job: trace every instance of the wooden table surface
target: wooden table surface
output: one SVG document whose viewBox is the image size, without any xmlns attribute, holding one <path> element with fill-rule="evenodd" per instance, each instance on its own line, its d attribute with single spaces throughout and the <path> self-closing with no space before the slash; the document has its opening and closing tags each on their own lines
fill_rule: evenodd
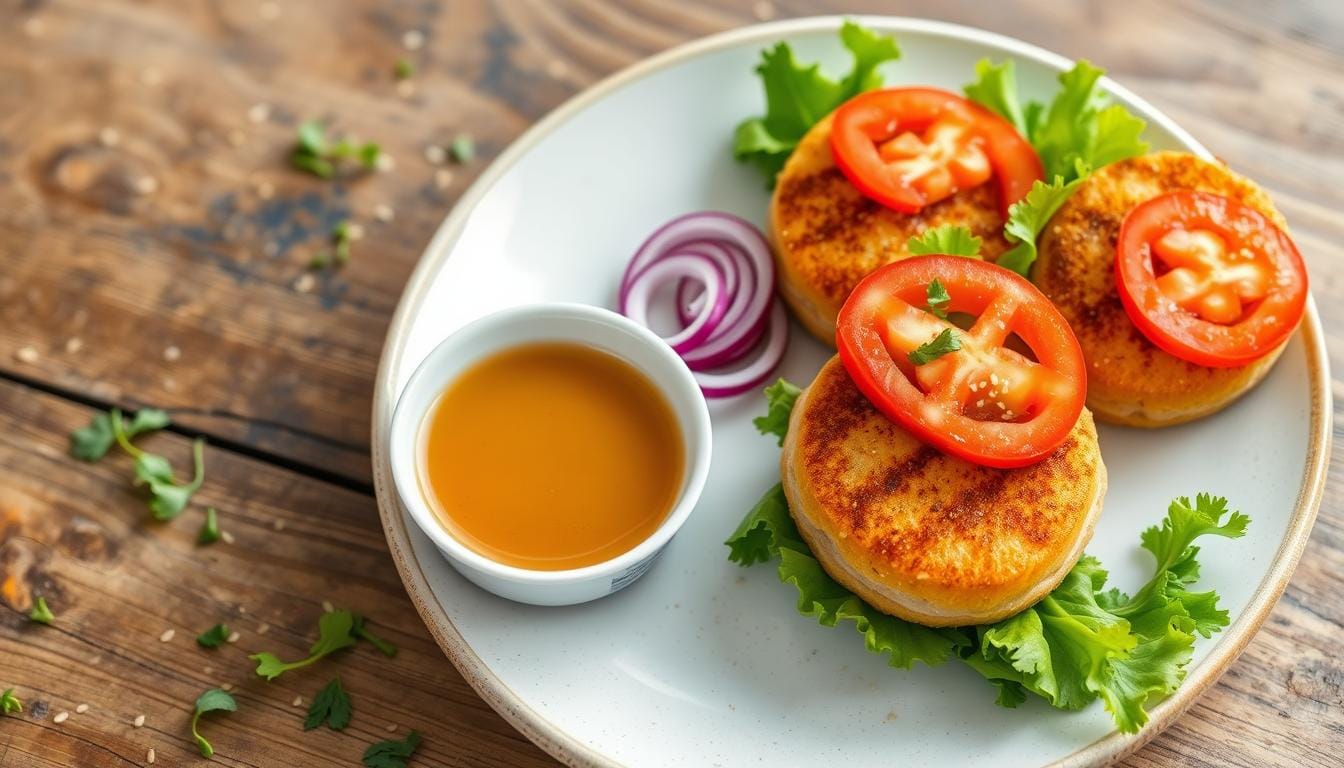
<svg viewBox="0 0 1344 768">
<path fill-rule="evenodd" d="M 996 2 L 661 2 L 413 0 L 154 0 L 6 0 L 0 4 L 0 604 L 0 690 L 12 686 L 28 707 L 0 720 L 0 766 L 144 765 L 151 747 L 166 766 L 199 761 L 187 734 L 193 700 L 206 687 L 232 683 L 241 709 L 206 723 L 221 766 L 356 766 L 366 744 L 417 728 L 425 740 L 412 765 L 553 765 L 478 699 L 435 646 L 404 593 L 386 549 L 370 484 L 369 423 L 373 379 L 389 316 L 424 244 L 467 184 L 517 135 L 559 103 L 609 73 L 671 45 L 762 18 L 837 12 L 897 12 L 981 26 L 1098 63 L 1185 126 L 1234 167 L 1270 187 L 1309 263 L 1335 370 L 1344 363 L 1344 9 L 1326 2 Z M 1344 757 L 1344 474 L 1335 467 L 1311 541 L 1287 592 L 1241 659 L 1176 725 L 1126 761 L 1129 765 L 1342 765 Z M 185 467 L 192 436 L 208 437 L 206 482 L 187 513 L 169 524 L 150 522 L 123 455 L 83 464 L 66 453 L 69 431 L 108 406 L 167 408 L 175 426 L 143 442 Z M 244 655 L 262 649 L 302 657 L 325 600 L 361 612 L 402 651 L 390 660 L 363 645 L 330 663 L 263 683 Z M 299 174 L 286 164 L 298 121 L 311 116 L 382 144 L 396 162 L 390 171 L 335 183 Z M 349 729 L 301 732 L 302 706 L 337 670 L 356 706 Z M 305 267 L 335 222 L 348 216 L 367 231 L 345 269 L 311 273 Z M 475 136 L 478 157 L 467 164 L 434 165 L 424 150 L 464 132 Z M 204 505 L 216 506 L 233 542 L 199 547 L 194 541 Z M 239 631 L 239 642 L 207 653 L 191 638 L 219 620 Z M 26 621 L 32 596 L 41 593 L 57 614 L 50 628 Z M 410 85 L 397 85 L 391 69 L 403 55 L 416 64 Z M 423 33 L 423 48 L 405 49 L 409 30 Z"/>
</svg>

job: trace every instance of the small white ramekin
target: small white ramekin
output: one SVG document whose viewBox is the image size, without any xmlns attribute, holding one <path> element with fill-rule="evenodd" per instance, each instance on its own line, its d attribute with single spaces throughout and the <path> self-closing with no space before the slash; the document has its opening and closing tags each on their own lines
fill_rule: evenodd
<svg viewBox="0 0 1344 768">
<path fill-rule="evenodd" d="M 581 304 L 544 303 L 503 310 L 467 324 L 440 343 L 417 368 L 399 398 L 391 423 L 389 454 L 394 483 L 401 501 L 415 522 L 463 576 L 490 592 L 515 601 L 539 605 L 566 605 L 584 602 L 616 592 L 642 576 L 687 519 L 700 497 L 710 466 L 712 438 L 708 406 L 688 367 L 675 353 L 651 331 L 612 311 Z M 614 354 L 642 372 L 665 395 L 674 412 L 683 437 L 686 473 L 678 500 L 666 519 L 649 537 L 630 550 L 608 561 L 577 569 L 554 571 L 530 570 L 497 563 L 462 544 L 442 526 L 426 498 L 419 471 L 425 416 L 444 389 L 470 366 L 493 353 L 522 344 L 547 341 L 573 342 Z"/>
</svg>

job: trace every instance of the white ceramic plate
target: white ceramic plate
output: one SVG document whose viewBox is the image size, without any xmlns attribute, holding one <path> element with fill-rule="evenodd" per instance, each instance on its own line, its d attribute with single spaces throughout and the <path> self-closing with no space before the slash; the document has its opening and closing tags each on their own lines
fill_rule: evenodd
<svg viewBox="0 0 1344 768">
<path fill-rule="evenodd" d="M 1121 587 L 1134 588 L 1151 568 L 1138 533 L 1161 518 L 1170 497 L 1207 490 L 1225 496 L 1254 519 L 1245 539 L 1201 542 L 1204 583 L 1219 591 L 1234 623 L 1213 641 L 1200 641 L 1185 686 L 1152 709 L 1152 723 L 1137 737 L 1119 736 L 1099 704 L 1077 713 L 1057 712 L 1034 700 L 1014 711 L 995 707 L 992 687 L 960 664 L 900 672 L 866 650 L 852 627 L 824 628 L 794 611 L 794 588 L 779 583 L 773 565 L 741 569 L 729 563 L 722 542 L 761 493 L 777 480 L 777 447 L 750 426 L 763 400 L 749 395 L 712 405 L 715 461 L 701 503 L 662 559 L 638 584 L 610 598 L 565 610 L 527 607 L 493 597 L 460 578 L 405 515 L 389 479 L 386 450 L 389 420 L 398 394 L 415 366 L 443 336 L 475 317 L 505 306 L 550 299 L 613 306 L 618 277 L 630 253 L 650 231 L 676 214 L 703 209 L 728 210 L 763 225 L 768 197 L 755 171 L 731 161 L 730 144 L 736 122 L 763 109 L 760 85 L 753 72 L 761 47 L 787 39 L 802 61 L 819 60 L 832 73 L 848 65 L 835 33 L 839 18 L 779 22 L 718 35 L 656 56 L 596 86 L 550 115 L 511 147 L 464 197 L 425 252 L 392 323 L 377 382 L 373 434 L 375 480 L 386 534 L 409 593 L 441 646 L 480 694 L 518 728 L 557 758 L 574 765 L 800 765 L 834 761 L 850 766 L 978 763 L 999 766 L 1094 763 L 1128 752 L 1173 719 L 1235 659 L 1284 587 L 1315 519 L 1328 453 L 1328 377 L 1315 308 L 1271 375 L 1255 391 L 1216 417 L 1159 432 L 1103 427 L 1100 438 L 1112 482 L 1090 552 L 1100 557 Z M 905 57 L 884 69 L 888 82 L 961 87 L 981 57 L 1015 58 L 1024 97 L 1046 97 L 1068 60 L 1023 43 L 977 30 L 910 19 L 866 18 L 861 22 L 897 35 Z M 1125 89 L 1107 81 L 1116 98 L 1147 119 L 1153 146 L 1209 154 L 1193 138 Z M 806 384 L 829 352 L 797 328 L 780 374 Z"/>
</svg>

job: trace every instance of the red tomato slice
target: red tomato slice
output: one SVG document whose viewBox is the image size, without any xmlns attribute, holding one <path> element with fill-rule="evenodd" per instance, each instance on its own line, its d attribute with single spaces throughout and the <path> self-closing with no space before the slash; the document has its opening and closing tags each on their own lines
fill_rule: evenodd
<svg viewBox="0 0 1344 768">
<path fill-rule="evenodd" d="M 1043 178 L 1042 164 L 1034 149 L 1007 121 L 979 105 L 950 92 L 931 88 L 890 88 L 861 93 L 838 108 L 833 119 L 830 140 L 833 157 L 843 174 L 865 195 L 894 210 L 912 214 L 961 190 L 987 182 L 992 176 L 998 180 L 1003 215 L 1006 219 L 1008 208 L 1027 194 L 1034 182 Z"/>
<path fill-rule="evenodd" d="M 1248 364 L 1268 354 L 1286 340 L 1301 322 L 1308 293 L 1306 269 L 1293 241 L 1263 215 L 1240 202 L 1214 194 L 1182 190 L 1161 195 L 1132 209 L 1122 223 L 1117 241 L 1116 278 L 1119 295 L 1132 323 L 1156 346 L 1177 357 L 1207 367 L 1232 367 Z"/>
<path fill-rule="evenodd" d="M 837 325 L 837 348 L 850 377 L 876 408 L 915 436 L 944 452 L 983 465 L 1003 468 L 1025 466 L 1045 458 L 1067 438 L 1078 420 L 1085 401 L 1086 375 L 1083 353 L 1065 319 L 1036 287 L 1015 273 L 977 259 L 936 255 L 905 259 L 878 269 L 858 285 L 841 309 Z M 936 279 L 950 297 L 946 312 L 971 314 L 977 318 L 966 331 L 926 310 L 928 285 Z M 909 354 L 951 328 L 961 347 L 922 365 L 912 363 Z M 1014 333 L 1031 351 L 1030 357 L 1003 345 Z"/>
</svg>

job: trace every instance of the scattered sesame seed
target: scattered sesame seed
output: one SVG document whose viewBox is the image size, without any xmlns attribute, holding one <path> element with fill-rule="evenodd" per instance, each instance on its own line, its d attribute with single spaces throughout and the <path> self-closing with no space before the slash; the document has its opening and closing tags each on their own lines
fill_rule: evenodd
<svg viewBox="0 0 1344 768">
<path fill-rule="evenodd" d="M 170 628 L 163 631 L 159 637 L 160 642 L 166 643 L 171 641 L 175 635 L 175 629 Z"/>
<path fill-rule="evenodd" d="M 237 610 L 240 615 L 246 614 L 247 610 L 245 606 L 241 604 L 237 606 Z"/>
<path fill-rule="evenodd" d="M 433 144 L 425 147 L 424 154 L 426 161 L 434 165 L 441 165 L 447 161 L 447 153 L 444 147 L 436 144 Z"/>
<path fill-rule="evenodd" d="M 265 20 L 273 20 L 278 18 L 281 14 L 281 9 L 278 3 L 272 2 L 264 2 L 259 6 L 258 11 L 261 18 Z"/>
<path fill-rule="evenodd" d="M 252 106 L 248 112 L 248 119 L 255 124 L 260 124 L 266 122 L 270 115 L 271 111 L 270 105 L 265 103 L 259 103 Z"/>
<path fill-rule="evenodd" d="M 569 68 L 565 61 L 558 59 L 552 59 L 546 66 L 546 72 L 549 77 L 557 80 L 562 79 L 568 74 Z"/>
<path fill-rule="evenodd" d="M 300 696 L 296 696 L 292 702 L 292 706 L 297 707 L 302 706 L 303 702 L 303 698 Z"/>
<path fill-rule="evenodd" d="M 82 703 L 77 706 L 75 711 L 79 714 L 83 714 L 89 711 L 90 707 L 87 703 Z"/>
<path fill-rule="evenodd" d="M 286 525 L 285 520 L 276 518 L 273 522 L 272 526 L 275 531 L 281 531 L 285 529 Z"/>
<path fill-rule="evenodd" d="M 256 188 L 256 192 L 259 198 L 263 200 L 268 200 L 272 198 L 274 194 L 274 186 L 269 182 L 264 181 L 257 184 Z"/>
<path fill-rule="evenodd" d="M 335 611 L 333 604 L 327 600 L 322 601 L 322 607 L 325 613 L 330 613 Z"/>
<path fill-rule="evenodd" d="M 374 217 L 378 220 L 385 223 L 393 221 L 395 214 L 394 210 L 389 205 L 383 204 L 375 206 L 373 213 Z"/>
<path fill-rule="evenodd" d="M 416 87 L 414 82 L 410 80 L 402 80 L 397 82 L 395 88 L 398 95 L 403 98 L 408 99 L 414 96 L 416 92 Z"/>
<path fill-rule="evenodd" d="M 767 21 L 774 18 L 776 12 L 773 4 L 765 0 L 760 0 L 752 5 L 752 10 L 753 14 L 759 21 Z"/>
<path fill-rule="evenodd" d="M 360 224 L 356 222 L 349 222 L 346 228 L 346 235 L 349 240 L 356 241 L 363 239 L 365 232 L 364 227 Z"/>
<path fill-rule="evenodd" d="M 222 541 L 226 544 L 233 544 L 235 540 L 234 536 L 230 532 L 226 531 L 222 531 L 220 536 Z"/>
<path fill-rule="evenodd" d="M 212 666 L 206 665 L 202 670 L 204 674 L 208 676 L 212 674 L 214 670 Z"/>
<path fill-rule="evenodd" d="M 234 687 L 232 683 L 227 683 L 227 682 L 220 685 L 220 688 L 226 692 L 231 691 Z"/>
<path fill-rule="evenodd" d="M 59 724 L 65 722 L 69 717 L 69 711 L 62 711 L 53 716 L 53 723 Z"/>
<path fill-rule="evenodd" d="M 405 48 L 410 51 L 415 51 L 420 49 L 424 46 L 425 40 L 425 35 L 422 31 L 413 29 L 405 32 L 402 37 L 402 43 Z"/>
<path fill-rule="evenodd" d="M 386 151 L 379 153 L 376 163 L 376 167 L 379 172 L 387 173 L 392 171 L 396 168 L 396 163 L 394 157 Z"/>
<path fill-rule="evenodd" d="M 385 728 L 386 731 L 390 733 L 395 733 L 399 727 L 395 724 L 388 724 Z"/>
<path fill-rule="evenodd" d="M 445 169 L 439 169 L 435 174 L 434 179 L 436 187 L 441 190 L 445 190 L 452 185 L 454 178 L 452 171 Z"/>
<path fill-rule="evenodd" d="M 162 387 L 167 391 L 171 392 L 176 391 L 177 387 L 175 379 L 171 377 L 165 377 L 162 381 Z"/>
<path fill-rule="evenodd" d="M 101 129 L 98 134 L 98 139 L 99 143 L 106 147 L 114 147 L 118 145 L 120 141 L 120 135 L 117 129 L 109 126 Z"/>
<path fill-rule="evenodd" d="M 140 714 L 133 719 L 132 724 L 134 728 L 140 728 L 144 726 L 146 719 L 146 715 Z"/>
<path fill-rule="evenodd" d="M 158 182 L 156 178 L 152 176 L 146 175 L 136 179 L 134 183 L 134 188 L 136 192 L 142 195 L 148 195 L 154 193 L 158 188 Z"/>
<path fill-rule="evenodd" d="M 139 80 L 142 85 L 151 87 L 159 85 L 162 81 L 162 73 L 157 69 L 153 67 L 148 67 L 140 71 Z"/>
<path fill-rule="evenodd" d="M 156 754 L 154 749 L 152 748 L 147 750 L 146 761 L 149 764 L 154 764 L 156 760 Z"/>
<path fill-rule="evenodd" d="M 296 291 L 302 293 L 308 293 L 314 287 L 315 279 L 312 274 L 306 273 L 296 279 L 293 286 Z"/>
<path fill-rule="evenodd" d="M 259 625 L 256 631 L 257 634 L 262 635 L 267 633 L 270 628 L 269 624 L 264 623 Z"/>
<path fill-rule="evenodd" d="M 25 346 L 18 349 L 14 354 L 16 359 L 20 362 L 28 364 L 33 364 L 37 362 L 39 358 L 39 354 L 35 348 L 31 346 Z"/>
<path fill-rule="evenodd" d="M 181 349 L 174 345 L 170 345 L 164 349 L 163 354 L 164 361 L 173 362 L 179 360 L 181 356 Z"/>
<path fill-rule="evenodd" d="M 74 354 L 78 352 L 82 349 L 83 343 L 79 337 L 72 337 L 67 340 L 64 346 L 65 351 L 69 354 Z"/>
<path fill-rule="evenodd" d="M 226 642 L 231 643 L 235 643 L 239 640 L 240 636 L 239 632 L 234 631 L 226 638 Z"/>
</svg>

